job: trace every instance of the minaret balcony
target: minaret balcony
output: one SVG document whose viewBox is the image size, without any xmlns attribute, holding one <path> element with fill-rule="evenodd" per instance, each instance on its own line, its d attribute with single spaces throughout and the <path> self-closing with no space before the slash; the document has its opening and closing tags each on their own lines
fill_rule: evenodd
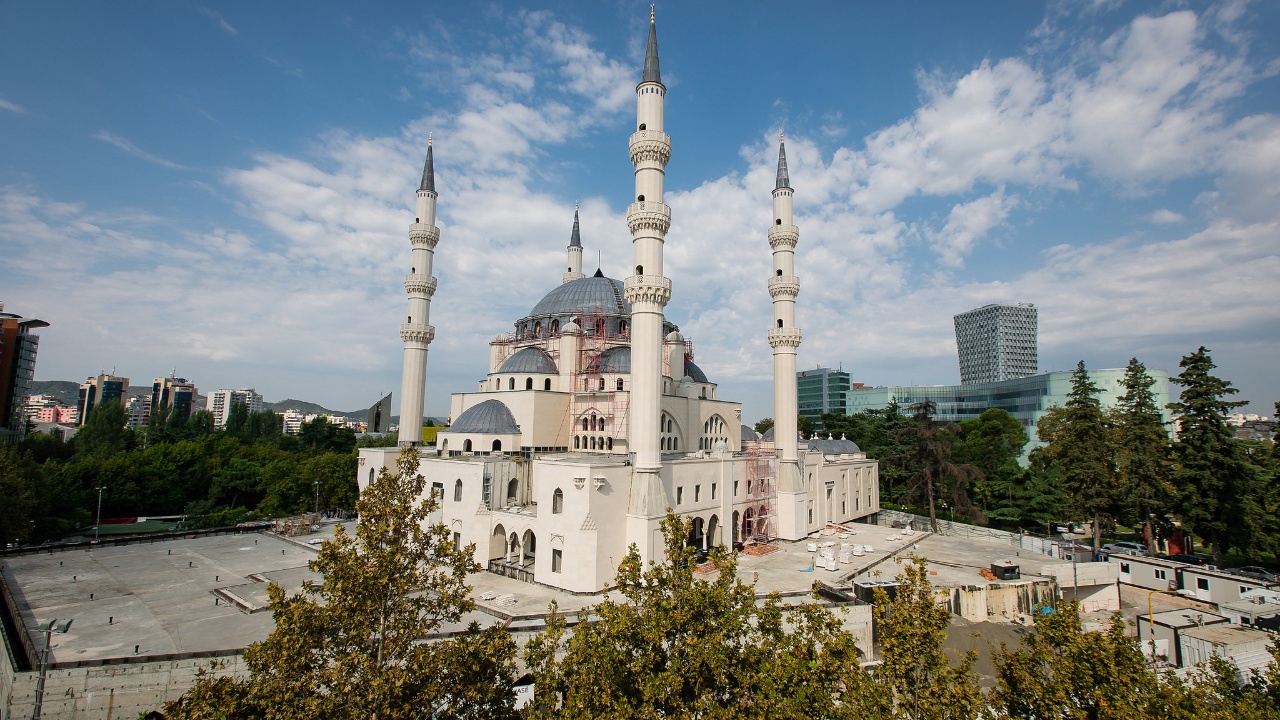
<svg viewBox="0 0 1280 720">
<path fill-rule="evenodd" d="M 429 297 L 433 296 L 437 286 L 437 279 L 432 276 L 421 274 L 406 274 L 404 278 L 404 284 L 406 292 L 411 295 L 425 295 Z"/>
<path fill-rule="evenodd" d="M 627 209 L 627 220 L 630 231 L 634 234 L 641 230 L 654 230 L 664 235 L 670 228 L 671 208 L 664 203 L 651 201 L 643 201 L 630 204 Z"/>
<path fill-rule="evenodd" d="M 439 227 L 434 226 L 430 226 L 420 223 L 411 223 L 409 231 L 409 238 L 411 243 L 414 247 L 423 246 L 430 250 L 434 250 L 439 241 L 440 235 Z"/>
<path fill-rule="evenodd" d="M 775 250 L 782 248 L 789 248 L 794 249 L 798 242 L 798 227 L 794 225 L 786 224 L 770 226 L 768 232 L 768 237 L 771 247 Z"/>
<path fill-rule="evenodd" d="M 664 167 L 667 163 L 671 153 L 671 141 L 669 135 L 661 131 L 641 130 L 631 135 L 629 139 L 629 148 L 632 165 L 638 165 L 646 161 L 657 162 Z"/>
<path fill-rule="evenodd" d="M 768 286 L 771 297 L 776 298 L 783 296 L 793 298 L 797 296 L 799 292 L 800 286 L 799 278 L 795 276 L 775 276 L 769 278 Z"/>
<path fill-rule="evenodd" d="M 429 325 L 417 323 L 406 323 L 400 325 L 400 335 L 406 346 L 410 346 L 419 345 L 424 347 L 434 339 L 434 327 Z"/>
<path fill-rule="evenodd" d="M 768 341 L 771 347 L 776 348 L 783 347 L 796 348 L 801 344 L 802 338 L 801 330 L 797 328 L 774 328 L 769 330 L 768 335 Z"/>
<path fill-rule="evenodd" d="M 624 281 L 624 294 L 627 301 L 633 305 L 647 303 L 656 304 L 664 306 L 669 301 L 671 294 L 671 281 L 667 277 L 652 275 L 628 276 Z"/>
</svg>

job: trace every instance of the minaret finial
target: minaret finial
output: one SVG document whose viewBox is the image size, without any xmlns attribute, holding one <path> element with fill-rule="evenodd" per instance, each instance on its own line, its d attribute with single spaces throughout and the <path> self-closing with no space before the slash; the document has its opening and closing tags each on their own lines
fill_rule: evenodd
<svg viewBox="0 0 1280 720">
<path fill-rule="evenodd" d="M 428 147 L 421 184 L 419 190 L 422 191 L 435 192 L 434 181 L 432 138 L 431 134 L 429 133 Z"/>
<path fill-rule="evenodd" d="M 780 131 L 779 151 L 775 189 L 790 188 L 788 170 L 785 153 L 785 144 L 783 135 Z"/>
<path fill-rule="evenodd" d="M 578 206 L 575 202 L 575 212 L 571 235 L 570 247 L 581 247 L 580 230 Z"/>
<path fill-rule="evenodd" d="M 650 82 L 661 83 L 660 76 L 656 35 L 656 26 L 654 20 L 653 7 L 651 4 L 651 20 L 642 77 L 642 83 Z"/>
</svg>

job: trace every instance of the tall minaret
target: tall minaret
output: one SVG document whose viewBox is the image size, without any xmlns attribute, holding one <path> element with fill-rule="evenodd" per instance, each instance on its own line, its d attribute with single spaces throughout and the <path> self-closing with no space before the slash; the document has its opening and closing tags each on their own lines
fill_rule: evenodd
<svg viewBox="0 0 1280 720">
<path fill-rule="evenodd" d="M 431 275 L 434 250 L 439 240 L 439 228 L 435 226 L 437 194 L 435 190 L 432 147 L 430 136 L 420 188 L 417 192 L 415 222 L 410 226 L 409 235 L 411 246 L 411 273 L 405 276 L 405 287 L 408 298 L 408 321 L 400 326 L 400 334 L 405 347 L 400 401 L 399 446 L 419 446 L 422 442 L 421 426 L 425 391 L 425 377 L 428 345 L 434 337 L 434 328 L 428 324 L 430 301 L 438 281 Z"/>
<path fill-rule="evenodd" d="M 768 235 L 773 257 L 773 276 L 769 278 L 768 286 L 773 306 L 773 324 L 768 333 L 768 340 L 773 350 L 774 388 L 774 439 L 778 455 L 779 535 L 786 539 L 798 539 L 807 533 L 805 500 L 806 496 L 798 461 L 797 424 L 798 420 L 796 365 L 796 351 L 801 342 L 801 330 L 795 326 L 795 301 L 799 291 L 799 280 L 794 273 L 794 251 L 798 241 L 798 228 L 792 224 L 792 195 L 785 153 L 784 137 L 780 134 L 777 174 L 773 198 L 773 222 L 769 228 Z"/>
<path fill-rule="evenodd" d="M 642 78 L 637 87 L 637 130 L 629 139 L 630 158 L 635 168 L 635 201 L 627 209 L 628 226 L 633 235 L 634 273 L 625 280 L 625 295 L 632 308 L 631 376 L 629 446 L 635 457 L 628 513 L 628 540 L 637 544 L 646 560 L 660 557 L 663 551 L 653 532 L 668 506 L 659 474 L 661 469 L 659 424 L 660 416 L 664 307 L 670 297 L 671 283 L 663 274 L 663 244 L 670 225 L 670 208 L 663 203 L 664 176 L 671 149 L 670 137 L 663 131 L 665 87 L 660 78 L 655 22 L 651 6 L 650 28 Z"/>
<path fill-rule="evenodd" d="M 568 268 L 563 277 L 562 284 L 585 277 L 581 271 L 582 253 L 578 207 L 575 202 L 575 213 L 570 241 L 567 251 Z"/>
</svg>

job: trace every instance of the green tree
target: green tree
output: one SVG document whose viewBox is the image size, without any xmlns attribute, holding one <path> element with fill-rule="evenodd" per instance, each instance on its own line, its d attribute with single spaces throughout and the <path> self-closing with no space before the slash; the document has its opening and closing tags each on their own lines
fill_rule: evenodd
<svg viewBox="0 0 1280 720">
<path fill-rule="evenodd" d="M 1072 386 L 1065 406 L 1052 408 L 1037 422 L 1039 438 L 1046 443 L 1043 454 L 1060 469 L 1063 486 L 1069 496 L 1075 519 L 1091 520 L 1094 551 L 1100 549 L 1103 520 L 1113 517 L 1115 479 L 1116 475 L 1112 437 L 1098 398 L 1099 391 L 1080 360 L 1072 376 Z"/>
<path fill-rule="evenodd" d="M 249 411 L 246 403 L 240 401 L 231 402 L 232 404 L 227 416 L 224 429 L 226 433 L 232 436 L 246 438 L 246 428 L 249 417 Z"/>
<path fill-rule="evenodd" d="M 34 519 L 39 503 L 40 472 L 38 466 L 12 445 L 0 444 L 0 498 L 4 498 L 3 507 L 0 511 L 0 547 L 19 539 L 30 543 L 34 534 Z"/>
<path fill-rule="evenodd" d="M 165 715 L 172 718 L 252 717 L 271 718 L 513 718 L 514 643 L 501 625 L 482 630 L 474 623 L 450 639 L 423 642 L 473 609 L 465 576 L 480 569 L 471 559 L 474 547 L 455 549 L 447 527 L 425 525 L 437 502 L 432 497 L 420 502 L 425 487 L 416 450 L 402 451 L 395 477 L 384 470 L 365 491 L 357 505 L 361 519 L 352 538 L 338 526 L 333 540 L 325 542 L 310 567 L 324 578 L 290 597 L 274 582 L 267 590 L 277 627 L 266 640 L 251 645 L 244 657 L 250 675 L 241 681 L 203 676 L 182 698 L 165 706 Z"/>
<path fill-rule="evenodd" d="M 774 427 L 774 422 L 772 417 L 767 417 L 756 422 L 753 429 L 758 433 L 762 435 L 770 429 Z"/>
<path fill-rule="evenodd" d="M 888 704 L 871 713 L 871 717 L 907 720 L 967 720 L 980 716 L 985 704 L 973 670 L 977 655 L 971 650 L 953 666 L 942 646 L 950 621 L 950 613 L 939 604 L 928 578 L 927 566 L 923 558 L 913 557 L 899 577 L 899 583 L 892 599 L 881 589 L 876 590 L 873 612 L 880 637 L 883 665 L 877 673 L 877 682 L 887 696 Z"/>
<path fill-rule="evenodd" d="M 1017 462 L 1029 439 L 1020 422 L 1003 409 L 991 408 L 983 412 L 978 418 L 962 421 L 959 425 L 963 458 L 977 467 L 984 477 L 975 487 L 975 495 L 981 500 L 983 513 L 989 517 L 1011 522 L 1021 520 L 1021 512 L 1014 502 L 1014 487 L 1024 471 Z"/>
<path fill-rule="evenodd" d="M 816 427 L 812 420 L 800 414 L 797 421 L 797 431 L 806 438 L 812 437 L 816 431 Z"/>
<path fill-rule="evenodd" d="M 1126 390 L 1119 398 L 1110 418 L 1114 433 L 1118 487 L 1118 503 L 1119 519 L 1130 524 L 1139 524 L 1143 527 L 1149 552 L 1157 554 L 1156 532 L 1167 525 L 1165 518 L 1173 495 L 1170 480 L 1169 436 L 1151 390 L 1155 382 L 1141 362 L 1132 357 L 1120 385 Z"/>
<path fill-rule="evenodd" d="M 981 479 L 982 473 L 972 464 L 957 463 L 952 460 L 954 424 L 935 420 L 934 415 L 936 407 L 931 401 L 911 405 L 914 415 L 912 424 L 896 431 L 896 435 L 908 445 L 907 455 L 899 457 L 901 462 L 914 469 L 907 492 L 903 495 L 903 500 L 927 503 L 932 532 L 938 533 L 936 506 L 938 500 L 947 503 L 955 514 L 974 520 L 985 521 L 985 517 L 972 503 L 968 490 L 972 481 Z"/>
<path fill-rule="evenodd" d="M 1201 346 L 1197 351 L 1183 358 L 1179 365 L 1182 371 L 1173 381 L 1182 387 L 1179 400 L 1168 404 L 1178 424 L 1178 437 L 1173 446 L 1172 478 L 1178 493 L 1176 501 L 1180 519 L 1188 529 L 1208 539 L 1215 563 L 1221 565 L 1223 545 L 1238 545 L 1249 530 L 1246 515 L 1254 488 L 1252 468 L 1241 458 L 1232 431 L 1225 422 L 1230 410 L 1246 403 L 1225 399 L 1238 392 L 1230 383 L 1211 374 L 1215 367 L 1207 349 Z"/>
<path fill-rule="evenodd" d="M 126 450 L 131 443 L 131 432 L 126 428 L 127 416 L 124 408 L 119 401 L 113 399 L 99 404 L 94 407 L 73 439 L 77 454 L 116 453 Z"/>
<path fill-rule="evenodd" d="M 671 513 L 661 522 L 667 550 L 664 562 L 644 565 L 634 544 L 618 567 L 616 595 L 579 614 L 584 620 L 566 641 L 564 618 L 554 613 L 546 632 L 529 642 L 524 659 L 535 675 L 535 700 L 524 715 L 533 718 L 768 718 L 849 717 L 873 691 L 868 675 L 857 667 L 855 645 L 833 613 L 813 604 L 785 609 L 775 593 L 758 606 L 753 588 L 737 579 L 735 559 L 719 547 L 711 553 L 720 570 L 711 580 L 694 577 L 693 549 L 684 546 L 689 524 Z"/>
</svg>

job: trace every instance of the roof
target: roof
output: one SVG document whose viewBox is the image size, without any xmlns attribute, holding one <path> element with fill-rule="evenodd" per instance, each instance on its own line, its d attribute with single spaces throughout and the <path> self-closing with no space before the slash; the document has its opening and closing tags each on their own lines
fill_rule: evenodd
<svg viewBox="0 0 1280 720">
<path fill-rule="evenodd" d="M 1177 628 L 1190 627 L 1202 624 L 1219 624 L 1228 622 L 1227 618 L 1213 613 L 1187 608 L 1171 610 L 1154 613 L 1153 617 L 1155 624 Z M 1144 613 L 1141 617 L 1147 617 Z"/>
<path fill-rule="evenodd" d="M 520 432 L 520 428 L 509 408 L 498 399 L 488 399 L 464 411 L 447 430 L 448 433 L 514 434 Z"/>
<path fill-rule="evenodd" d="M 808 449 L 811 451 L 818 451 L 825 455 L 854 454 L 862 452 L 856 443 L 843 437 L 840 439 L 812 439 L 808 441 Z"/>
<path fill-rule="evenodd" d="M 1230 624 L 1220 624 L 1216 625 L 1190 628 L 1181 632 L 1182 636 L 1206 641 L 1218 645 L 1234 645 L 1262 641 L 1269 644 L 1272 635 L 1266 631 Z"/>
<path fill-rule="evenodd" d="M 704 372 L 695 364 L 690 360 L 686 360 L 685 365 L 685 375 L 687 376 L 695 382 L 706 383 L 710 382 Z"/>
<path fill-rule="evenodd" d="M 790 188 L 788 169 L 785 153 L 785 144 L 780 135 L 778 163 L 775 189 Z"/>
<path fill-rule="evenodd" d="M 578 209 L 575 206 L 575 212 L 571 235 L 571 239 L 569 245 L 571 247 L 581 247 L 579 215 Z"/>
<path fill-rule="evenodd" d="M 631 348 L 627 346 L 616 346 L 601 353 L 591 365 L 591 372 L 618 374 L 631 373 Z"/>
<path fill-rule="evenodd" d="M 743 442 L 752 441 L 756 441 L 760 439 L 760 435 L 750 426 L 743 424 L 741 427 L 741 439 Z"/>
<path fill-rule="evenodd" d="M 559 285 L 546 294 L 535 306 L 528 317 L 560 316 L 574 316 L 599 313 L 614 316 L 631 314 L 631 307 L 623 295 L 623 282 L 599 274 L 592 277 L 579 278 Z"/>
<path fill-rule="evenodd" d="M 652 82 L 661 84 L 656 35 L 656 27 L 652 10 L 651 11 L 651 20 L 641 83 Z"/>
<path fill-rule="evenodd" d="M 497 372 L 504 373 L 524 373 L 557 374 L 558 370 L 554 361 L 545 351 L 537 347 L 526 347 L 511 355 L 501 366 Z"/>
<path fill-rule="evenodd" d="M 426 191 L 435 192 L 432 147 L 431 139 L 429 139 L 428 149 L 425 162 L 423 174 L 420 187 L 420 191 Z"/>
</svg>

